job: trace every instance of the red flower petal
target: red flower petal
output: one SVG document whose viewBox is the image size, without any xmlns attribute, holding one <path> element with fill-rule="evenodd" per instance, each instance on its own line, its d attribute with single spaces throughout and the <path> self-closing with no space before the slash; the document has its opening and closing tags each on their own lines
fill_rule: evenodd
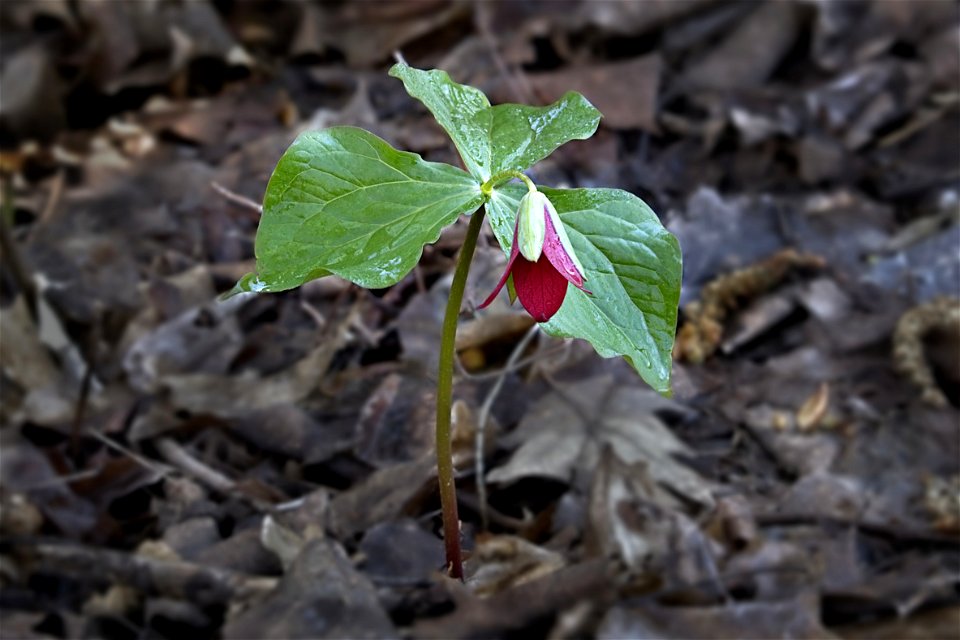
<svg viewBox="0 0 960 640">
<path fill-rule="evenodd" d="M 584 278 L 573 261 L 567 253 L 562 244 L 550 216 L 545 210 L 546 226 L 545 239 L 543 253 L 558 272 L 569 282 L 586 293 L 593 293 L 583 288 Z"/>
<path fill-rule="evenodd" d="M 520 302 L 530 315 L 538 322 L 546 322 L 559 310 L 565 297 L 567 289 L 567 279 L 553 267 L 544 252 L 536 263 L 531 262 L 521 257 L 514 263 L 513 270 L 514 285 Z"/>
<path fill-rule="evenodd" d="M 517 231 L 519 223 L 519 218 L 518 216 L 515 226 L 511 252 L 506 266 L 499 282 L 492 292 L 478 307 L 480 309 L 487 307 L 496 297 L 506 283 L 513 268 L 519 254 L 519 249 L 517 241 Z"/>
</svg>

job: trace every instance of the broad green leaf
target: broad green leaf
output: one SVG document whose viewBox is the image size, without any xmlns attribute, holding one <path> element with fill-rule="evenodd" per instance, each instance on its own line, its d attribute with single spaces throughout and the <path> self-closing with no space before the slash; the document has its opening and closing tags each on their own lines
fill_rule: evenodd
<svg viewBox="0 0 960 640">
<path fill-rule="evenodd" d="M 580 93 L 569 92 L 556 102 L 545 107 L 510 104 L 491 106 L 486 96 L 478 89 L 453 82 L 446 72 L 438 70 L 423 71 L 398 62 L 389 74 L 402 80 L 408 93 L 427 107 L 454 142 L 468 171 L 483 181 L 504 170 L 524 171 L 567 141 L 588 138 L 596 131 L 601 115 Z"/>
<path fill-rule="evenodd" d="M 493 118 L 490 137 L 493 150 L 492 157 L 491 176 L 506 170 L 524 171 L 552 153 L 557 148 L 568 141 L 588 139 L 596 131 L 601 117 L 600 112 L 581 94 L 570 91 L 557 101 L 545 107 L 537 107 L 508 103 L 492 107 Z"/>
<path fill-rule="evenodd" d="M 651 387 L 662 393 L 669 393 L 673 346 L 682 271 L 681 253 L 676 238 L 665 229 L 651 209 L 640 199 L 625 191 L 613 189 L 543 189 L 555 206 L 585 270 L 586 286 L 594 295 L 588 295 L 570 286 L 560 311 L 543 327 L 550 335 L 587 339 L 602 357 L 624 356 Z M 494 232 L 505 252 L 509 252 L 512 239 L 514 217 L 525 187 L 509 185 L 495 190 L 486 206 Z"/>
<path fill-rule="evenodd" d="M 282 156 L 268 184 L 264 199 L 263 214 L 256 238 L 257 273 L 244 277 L 233 291 L 282 291 L 332 273 L 367 288 L 383 288 L 398 282 L 419 260 L 424 244 L 435 242 L 444 227 L 454 222 L 460 214 L 474 211 L 483 201 L 477 180 L 463 171 L 449 165 L 424 161 L 419 155 L 396 150 L 377 136 L 356 127 L 339 127 L 301 134 Z"/>
<path fill-rule="evenodd" d="M 468 171 L 483 182 L 490 177 L 491 149 L 489 133 L 492 119 L 489 112 L 490 104 L 484 93 L 473 87 L 453 82 L 445 71 L 439 70 L 426 71 L 413 68 L 403 63 L 396 63 L 388 74 L 401 80 L 408 94 L 423 103 L 454 142 Z"/>
</svg>

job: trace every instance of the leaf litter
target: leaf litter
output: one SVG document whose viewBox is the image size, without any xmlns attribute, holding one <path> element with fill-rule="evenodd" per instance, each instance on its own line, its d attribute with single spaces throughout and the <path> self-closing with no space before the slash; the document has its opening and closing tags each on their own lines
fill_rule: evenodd
<svg viewBox="0 0 960 640">
<path fill-rule="evenodd" d="M 0 500 L 2 627 L 25 636 L 498 637 L 958 637 L 960 407 L 958 165 L 957 7 L 949 2 L 788 2 L 757 6 L 710 2 L 528 4 L 370 4 L 164 3 L 139 6 L 24 1 L 0 7 L 4 52 L 0 122 L 4 239 L 0 286 Z M 385 71 L 396 48 L 418 67 L 438 66 L 499 100 L 544 104 L 579 89 L 606 115 L 595 138 L 568 145 L 532 170 L 537 180 L 562 186 L 609 184 L 639 193 L 680 239 L 685 261 L 682 326 L 706 326 L 695 305 L 714 305 L 708 358 L 675 362 L 672 400 L 648 392 L 626 365 L 600 360 L 584 345 L 534 336 L 514 355 L 530 324 L 508 307 L 474 310 L 503 264 L 489 234 L 478 250 L 458 335 L 457 455 L 468 578 L 463 586 L 444 579 L 431 436 L 436 336 L 463 224 L 452 225 L 412 273 L 388 290 L 367 292 L 330 277 L 285 294 L 217 300 L 251 266 L 259 200 L 276 160 L 300 130 L 357 123 L 428 160 L 457 161 L 453 146 Z M 768 271 L 775 255 L 817 256 L 815 268 Z M 772 280 L 761 287 L 721 287 L 759 269 Z M 475 444 L 481 418 L 487 425 L 480 459 Z"/>
</svg>

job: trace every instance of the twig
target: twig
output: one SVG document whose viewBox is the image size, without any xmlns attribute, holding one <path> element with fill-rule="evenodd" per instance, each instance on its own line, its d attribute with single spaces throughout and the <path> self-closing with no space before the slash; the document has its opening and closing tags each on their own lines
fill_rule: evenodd
<svg viewBox="0 0 960 640">
<path fill-rule="evenodd" d="M 150 594 L 159 594 L 192 601 L 202 606 L 231 603 L 238 599 L 244 599 L 265 594 L 276 586 L 277 578 L 256 576 L 175 560 L 161 560 L 142 555 L 77 545 L 62 545 L 28 540 L 21 544 L 13 543 L 42 570 L 72 576 L 82 580 L 107 578 L 130 586 Z"/>
<path fill-rule="evenodd" d="M 65 475 L 61 475 L 35 482 L 18 486 L 18 490 L 26 492 L 60 486 L 83 480 L 94 477 L 101 473 L 102 468 L 91 468 Z"/>
<path fill-rule="evenodd" d="M 226 188 L 214 180 L 211 184 L 212 188 L 230 201 L 243 207 L 255 211 L 262 216 L 262 205 L 246 197 Z"/>
<path fill-rule="evenodd" d="M 212 489 L 220 493 L 229 494 L 235 489 L 235 481 L 197 459 L 172 438 L 161 438 L 156 443 L 156 448 L 168 462 L 190 476 L 198 480 Z"/>
<path fill-rule="evenodd" d="M 172 468 L 166 465 L 159 464 L 139 454 L 110 438 L 98 430 L 92 430 L 88 434 L 106 446 L 122 454 L 127 456 L 145 468 L 162 477 L 167 475 L 171 472 Z"/>
<path fill-rule="evenodd" d="M 90 331 L 87 335 L 86 353 L 82 354 L 86 365 L 81 381 L 71 429 L 71 452 L 75 460 L 79 461 L 81 453 L 80 441 L 82 433 L 83 424 L 96 372 L 99 340 L 101 332 L 102 319 L 103 315 L 101 306 L 97 302 L 96 311 Z"/>
<path fill-rule="evenodd" d="M 539 330 L 539 324 L 534 324 L 525 334 L 515 347 L 481 406 L 478 416 L 475 443 L 475 470 L 479 508 L 482 526 L 485 531 L 488 527 L 487 498 L 484 477 L 484 462 L 485 430 L 492 406 L 501 389 L 508 374 L 515 366 L 520 357 Z"/>
<path fill-rule="evenodd" d="M 225 495 L 236 496 L 260 511 L 268 511 L 272 509 L 272 505 L 268 502 L 242 491 L 234 480 L 206 464 L 197 458 L 172 438 L 160 438 L 155 445 L 159 453 L 172 465 L 187 475 L 192 477 L 216 492 Z"/>
<path fill-rule="evenodd" d="M 510 372 L 518 370 L 536 362 L 562 352 L 569 351 L 569 343 L 565 341 L 558 345 L 548 349 L 542 348 L 536 353 L 515 363 L 511 368 L 498 370 L 481 373 L 471 373 L 465 369 L 459 359 L 456 361 L 457 367 L 457 374 L 465 379 L 473 381 L 480 381 L 498 378 L 505 371 Z"/>
<path fill-rule="evenodd" d="M 50 221 L 61 199 L 66 181 L 66 171 L 60 168 L 55 175 L 52 182 L 50 193 L 46 201 L 43 209 L 38 219 L 38 224 L 44 224 Z"/>
<path fill-rule="evenodd" d="M 314 322 L 318 331 L 323 331 L 327 325 L 327 321 L 319 309 L 309 302 L 301 298 L 300 303 L 301 308 L 309 315 Z"/>
</svg>

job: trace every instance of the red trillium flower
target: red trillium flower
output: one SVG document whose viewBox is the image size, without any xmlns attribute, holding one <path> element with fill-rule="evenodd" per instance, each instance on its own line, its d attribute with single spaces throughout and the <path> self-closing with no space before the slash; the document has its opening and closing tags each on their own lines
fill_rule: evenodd
<svg viewBox="0 0 960 640">
<path fill-rule="evenodd" d="M 584 269 L 577 258 L 554 206 L 542 192 L 532 191 L 526 194 L 521 201 L 516 220 L 510 255 L 504 273 L 494 290 L 478 308 L 484 308 L 492 302 L 511 276 L 516 294 L 526 311 L 538 322 L 546 322 L 560 309 L 566 294 L 568 282 L 588 294 L 593 293 L 584 288 Z"/>
</svg>

